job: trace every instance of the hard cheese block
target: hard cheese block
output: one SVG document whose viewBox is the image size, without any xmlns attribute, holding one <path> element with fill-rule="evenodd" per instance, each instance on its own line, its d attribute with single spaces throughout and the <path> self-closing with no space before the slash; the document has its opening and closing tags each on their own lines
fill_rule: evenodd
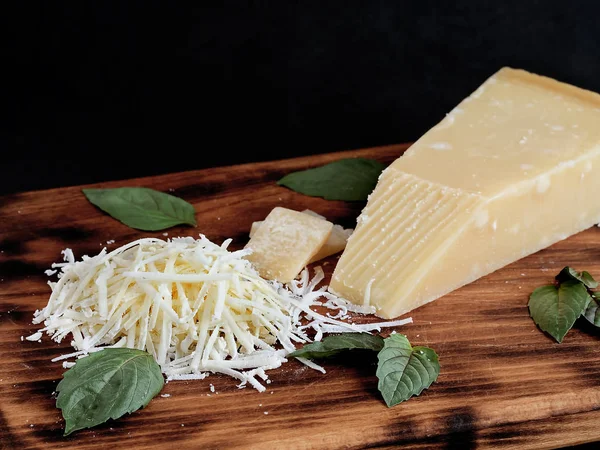
<svg viewBox="0 0 600 450">
<path fill-rule="evenodd" d="M 371 302 L 383 318 L 399 316 L 512 262 L 600 222 L 600 179 L 593 170 L 600 167 L 600 95 L 520 70 L 503 68 L 489 79 L 423 136 L 383 172 L 363 211 L 332 276 L 330 290 L 356 303 Z"/>
<path fill-rule="evenodd" d="M 333 224 L 318 217 L 281 207 L 275 207 L 267 216 L 260 226 L 256 229 L 246 247 L 253 251 L 246 258 L 251 261 L 262 277 L 284 283 L 293 280 L 309 262 L 327 240 L 333 228 Z"/>
<path fill-rule="evenodd" d="M 332 255 L 341 252 L 345 247 L 347 241 L 353 230 L 349 229 L 344 229 L 341 225 L 334 224 L 330 234 L 328 238 L 316 254 L 311 257 L 309 263 L 315 262 Z M 263 221 L 252 222 L 251 229 L 249 235 L 251 239 L 257 230 L 262 225 Z M 326 221 L 326 218 L 310 210 L 305 210 L 301 212 Z"/>
</svg>

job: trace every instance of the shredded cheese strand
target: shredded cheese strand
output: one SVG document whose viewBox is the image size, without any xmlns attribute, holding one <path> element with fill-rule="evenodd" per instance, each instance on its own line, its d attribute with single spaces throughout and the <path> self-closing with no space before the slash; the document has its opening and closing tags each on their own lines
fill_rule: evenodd
<svg viewBox="0 0 600 450">
<path fill-rule="evenodd" d="M 265 371 L 280 367 L 295 348 L 295 344 L 321 340 L 325 333 L 379 330 L 383 327 L 394 327 L 409 323 L 411 319 L 370 324 L 352 324 L 337 320 L 358 307 L 316 286 L 325 278 L 322 269 L 318 267 L 312 280 L 306 268 L 298 279 L 285 286 L 261 278 L 245 257 L 249 250 L 229 252 L 230 239 L 219 246 L 201 235 L 199 239 L 188 237 L 165 240 L 150 238 L 136 240 L 108 253 L 105 248 L 97 255 L 76 261 L 71 249 L 63 250 L 64 262 L 51 265 L 58 270 L 58 281 L 49 283 L 52 292 L 46 307 L 34 314 L 34 323 L 43 323 L 44 327 L 29 338 L 40 338 L 43 331 L 58 342 L 70 333 L 73 339 L 71 344 L 77 352 L 57 357 L 53 361 L 83 356 L 108 346 L 137 348 L 148 352 L 156 358 L 168 380 L 203 379 L 211 373 L 220 373 L 239 379 L 241 388 L 249 385 L 260 391 L 266 390 L 261 382 L 269 381 Z M 335 318 L 315 312 L 316 305 L 339 313 Z M 309 360 L 298 358 L 304 365 L 324 373 L 325 369 Z M 368 297 L 359 310 L 372 312 Z M 316 332 L 311 340 L 305 331 L 308 327 Z"/>
</svg>

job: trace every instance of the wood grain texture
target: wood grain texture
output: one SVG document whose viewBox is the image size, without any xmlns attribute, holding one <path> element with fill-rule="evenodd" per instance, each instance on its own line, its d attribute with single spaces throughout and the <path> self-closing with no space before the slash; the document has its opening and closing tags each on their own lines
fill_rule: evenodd
<svg viewBox="0 0 600 450">
<path fill-rule="evenodd" d="M 292 361 L 271 372 L 272 382 L 264 394 L 250 389 L 237 390 L 235 380 L 216 375 L 202 381 L 170 382 L 163 388 L 168 398 L 157 397 L 145 409 L 93 429 L 62 437 L 63 421 L 52 394 L 65 369 L 49 360 L 70 350 L 68 341 L 59 345 L 44 337 L 41 343 L 20 340 L 38 328 L 31 324 L 32 313 L 46 305 L 50 291 L 44 271 L 61 258 L 60 251 L 69 246 L 78 258 L 146 236 L 163 237 L 161 232 L 151 233 L 132 230 L 99 211 L 83 197 L 80 186 L 0 197 L 0 355 L 0 447 L 4 449 L 80 448 L 85 449 L 136 448 L 320 448 L 493 448 L 522 449 L 555 448 L 600 440 L 600 335 L 593 327 L 578 323 L 559 346 L 536 328 L 527 313 L 528 296 L 535 287 L 551 282 L 554 275 L 566 264 L 600 275 L 600 229 L 594 227 L 512 264 L 411 313 L 415 323 L 401 328 L 414 345 L 432 346 L 440 356 L 441 372 L 438 381 L 420 396 L 388 410 L 377 391 L 375 360 L 344 357 L 324 362 L 328 373 L 320 374 Z M 201 232 L 217 243 L 231 236 L 237 249 L 247 242 L 251 222 L 263 219 L 274 206 L 280 205 L 299 210 L 308 208 L 351 228 L 363 204 L 329 201 L 300 195 L 274 183 L 284 174 L 346 157 L 373 157 L 387 164 L 403 153 L 406 144 L 279 161 L 218 168 L 94 185 L 98 187 L 144 186 L 175 194 L 194 204 L 197 214 L 198 228 L 181 226 L 168 230 L 169 236 L 196 235 Z M 332 256 L 324 267 L 329 276 L 337 258 Z M 208 396 L 211 382 L 218 392 Z"/>
</svg>

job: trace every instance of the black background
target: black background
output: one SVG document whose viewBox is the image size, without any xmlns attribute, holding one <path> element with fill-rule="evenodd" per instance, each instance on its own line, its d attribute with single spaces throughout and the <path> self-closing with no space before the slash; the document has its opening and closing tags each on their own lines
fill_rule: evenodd
<svg viewBox="0 0 600 450">
<path fill-rule="evenodd" d="M 190 6 L 173 2 L 19 2 L 15 8 L 2 8 L 2 73 L 0 108 L 0 194 L 185 170 L 411 141 L 417 138 L 491 74 L 504 65 L 523 68 L 600 92 L 599 25 L 600 1 L 424 1 L 322 1 L 216 2 L 211 6 Z"/>
</svg>

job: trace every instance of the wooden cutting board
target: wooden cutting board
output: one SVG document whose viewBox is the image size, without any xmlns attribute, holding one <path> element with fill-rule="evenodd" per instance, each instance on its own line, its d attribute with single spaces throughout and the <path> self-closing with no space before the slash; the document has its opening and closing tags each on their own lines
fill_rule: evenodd
<svg viewBox="0 0 600 450">
<path fill-rule="evenodd" d="M 133 230 L 106 215 L 87 202 L 79 186 L 11 195 L 0 198 L 0 448 L 5 449 L 76 448 L 80 449 L 141 448 L 368 448 L 372 447 L 435 448 L 553 448 L 600 440 L 600 334 L 593 327 L 578 323 L 560 346 L 537 329 L 528 314 L 527 300 L 534 287 L 551 282 L 555 274 L 566 264 L 600 277 L 600 229 L 594 227 L 521 260 L 410 313 L 415 322 L 398 330 L 406 334 L 414 345 L 428 345 L 440 355 L 441 372 L 437 382 L 422 395 L 389 409 L 378 394 L 374 358 L 348 356 L 324 362 L 328 373 L 322 375 L 293 360 L 271 373 L 272 382 L 264 394 L 251 389 L 237 390 L 235 380 L 217 374 L 201 381 L 169 382 L 162 392 L 171 396 L 154 398 L 147 408 L 101 426 L 63 437 L 63 421 L 52 394 L 64 371 L 60 363 L 52 363 L 50 359 L 70 351 L 69 342 L 59 345 L 44 337 L 41 343 L 20 340 L 37 330 L 31 323 L 33 311 L 46 305 L 50 291 L 44 271 L 61 258 L 60 250 L 70 246 L 77 258 L 98 253 L 105 244 L 109 250 L 143 236 L 163 237 L 163 232 L 150 233 Z M 178 227 L 167 230 L 170 237 L 201 234 L 218 243 L 231 236 L 235 248 L 244 247 L 252 221 L 261 220 L 276 205 L 300 210 L 308 208 L 350 228 L 364 204 L 329 201 L 297 194 L 275 183 L 287 173 L 348 157 L 371 157 L 388 164 L 403 153 L 407 144 L 370 149 L 195 171 L 99 184 L 103 187 L 144 186 L 172 193 L 194 204 L 199 227 Z M 331 256 L 324 267 L 329 275 L 337 259 Z"/>
</svg>

